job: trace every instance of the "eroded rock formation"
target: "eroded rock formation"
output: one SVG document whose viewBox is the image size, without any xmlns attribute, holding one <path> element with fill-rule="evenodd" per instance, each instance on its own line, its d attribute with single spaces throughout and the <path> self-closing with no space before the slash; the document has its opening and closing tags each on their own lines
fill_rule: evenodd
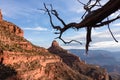
<svg viewBox="0 0 120 80">
<path fill-rule="evenodd" d="M 73 70 L 74 70 L 80 74 L 87 76 L 93 79 L 94 80 L 109 80 L 109 76 L 105 69 L 101 68 L 98 66 L 87 64 L 86 65 L 85 61 L 83 61 L 78 57 L 75 55 L 74 55 L 68 51 L 60 47 L 58 43 L 56 42 L 58 41 L 53 41 L 51 47 L 47 49 L 52 53 L 55 54 L 61 57 L 63 62 L 67 65 Z"/>
<path fill-rule="evenodd" d="M 0 21 L 0 63 L 0 80 L 96 80 L 94 79 L 101 80 L 109 80 L 105 77 L 108 77 L 107 73 L 104 69 L 97 67 L 93 65 L 89 65 L 80 60 L 80 58 L 63 49 L 57 42 L 58 41 L 53 41 L 52 45 L 51 46 L 48 50 L 42 47 L 36 46 L 34 45 L 30 42 L 26 40 L 23 36 L 24 33 L 22 29 L 21 29 L 13 23 L 12 23 L 4 20 Z M 5 73 L 2 73 L 3 72 Z"/>
</svg>

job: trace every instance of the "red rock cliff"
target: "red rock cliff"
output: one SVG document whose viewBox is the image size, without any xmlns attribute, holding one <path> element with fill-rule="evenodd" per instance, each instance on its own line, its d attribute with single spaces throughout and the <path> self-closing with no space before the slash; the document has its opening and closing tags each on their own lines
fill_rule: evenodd
<svg viewBox="0 0 120 80">
<path fill-rule="evenodd" d="M 32 43 L 26 40 L 23 36 L 23 30 L 22 30 L 17 26 L 14 24 L 10 22 L 8 22 L 4 20 L 3 19 L 0 23 L 0 79 L 3 80 L 77 80 L 82 79 L 91 80 L 89 77 L 83 76 L 79 74 L 72 70 L 72 69 L 62 62 L 62 60 L 59 56 L 52 54 L 46 49 L 45 48 L 33 45 Z"/>
<path fill-rule="evenodd" d="M 0 80 L 96 80 L 94 79 L 101 80 L 107 80 L 105 76 L 105 71 L 102 69 L 95 66 L 90 66 L 81 61 L 78 57 L 70 53 L 66 50 L 65 50 L 61 47 L 59 45 L 56 41 L 53 41 L 52 45 L 48 50 L 42 47 L 36 46 L 32 44 L 32 43 L 28 41 L 23 37 L 23 33 L 25 33 L 19 27 L 12 23 L 4 20 L 0 21 Z M 97 79 L 96 77 L 97 75 Z M 100 70 L 102 71 L 99 71 Z"/>
</svg>

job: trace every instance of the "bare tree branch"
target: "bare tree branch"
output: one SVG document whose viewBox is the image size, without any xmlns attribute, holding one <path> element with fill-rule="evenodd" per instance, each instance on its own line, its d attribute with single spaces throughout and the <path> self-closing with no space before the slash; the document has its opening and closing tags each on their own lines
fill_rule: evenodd
<svg viewBox="0 0 120 80">
<path fill-rule="evenodd" d="M 72 40 L 68 42 L 64 41 L 64 39 L 62 39 L 62 34 L 67 30 L 71 28 L 76 29 L 86 28 L 87 29 L 86 38 L 86 54 L 87 52 L 89 47 L 89 43 L 92 41 L 91 38 L 91 34 L 92 28 L 100 27 L 106 25 L 108 25 L 108 28 L 114 40 L 117 42 L 117 41 L 112 33 L 110 29 L 109 24 L 110 23 L 120 18 L 120 16 L 117 16 L 116 18 L 109 20 L 103 22 L 104 18 L 105 19 L 113 13 L 117 11 L 119 8 L 120 10 L 120 0 L 109 0 L 105 5 L 101 5 L 100 0 L 95 0 L 94 4 L 92 4 L 90 3 L 94 0 L 89 0 L 87 4 L 85 4 L 81 2 L 80 1 L 80 0 L 77 1 L 82 4 L 84 6 L 85 12 L 82 17 L 83 19 L 82 21 L 78 23 L 74 22 L 73 22 L 66 24 L 63 19 L 60 18 L 58 12 L 54 9 L 53 9 L 52 5 L 50 5 L 51 9 L 48 9 L 48 8 L 44 2 L 44 8 L 46 8 L 42 10 L 46 12 L 47 12 L 48 15 L 50 19 L 51 26 L 59 32 L 55 32 L 55 34 L 59 34 L 59 37 L 57 37 L 65 43 L 65 44 L 70 43 L 74 41 L 75 42 L 79 42 L 75 40 Z M 64 26 L 55 26 L 52 19 L 52 15 L 56 17 L 62 24 Z M 97 7 L 95 6 L 99 6 L 99 8 L 93 11 L 92 11 L 94 7 Z"/>
<path fill-rule="evenodd" d="M 98 27 L 110 24 L 112 22 L 120 18 L 120 16 L 117 16 L 116 18 L 106 21 L 99 23 L 93 26 L 94 27 Z"/>
<path fill-rule="evenodd" d="M 48 9 L 45 3 L 44 4 L 44 8 L 46 9 L 40 9 L 48 13 L 48 15 L 50 19 L 51 26 L 55 29 L 59 31 L 60 32 L 55 32 L 55 34 L 60 34 L 59 37 L 55 38 L 57 39 L 58 38 L 64 42 L 66 44 L 68 44 L 72 42 L 76 42 L 82 44 L 82 43 L 76 40 L 72 40 L 67 42 L 63 39 L 62 38 L 62 33 L 65 31 L 63 30 L 62 29 L 60 26 L 55 26 L 53 22 L 51 14 L 52 15 L 54 15 L 63 25 L 64 26 L 70 26 L 74 24 L 75 23 L 73 23 L 66 25 L 66 23 L 59 17 L 58 12 L 54 9 L 53 9 L 52 5 L 50 5 L 51 9 L 51 10 Z"/>
<path fill-rule="evenodd" d="M 65 26 L 66 26 L 65 22 L 59 17 L 58 12 L 54 9 L 53 9 L 52 5 L 50 5 L 51 7 L 51 14 L 52 14 Z"/>
<path fill-rule="evenodd" d="M 112 37 L 115 41 L 116 42 L 118 42 L 116 38 L 114 36 L 110 28 L 110 25 L 108 23 L 108 29 Z M 109 18 L 107 18 L 107 21 L 109 21 Z"/>
<path fill-rule="evenodd" d="M 92 41 L 91 36 L 92 27 L 87 27 L 87 31 L 86 38 L 86 54 L 88 54 L 89 47 L 89 43 Z"/>
</svg>

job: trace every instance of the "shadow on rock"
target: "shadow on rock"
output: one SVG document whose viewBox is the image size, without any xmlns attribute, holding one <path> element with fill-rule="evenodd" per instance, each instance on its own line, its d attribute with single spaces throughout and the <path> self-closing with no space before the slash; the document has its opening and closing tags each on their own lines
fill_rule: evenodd
<svg viewBox="0 0 120 80">
<path fill-rule="evenodd" d="M 13 76 L 17 75 L 17 73 L 14 68 L 8 67 L 10 66 L 5 66 L 4 64 L 0 64 L 0 80 L 3 80 L 8 79 Z"/>
</svg>

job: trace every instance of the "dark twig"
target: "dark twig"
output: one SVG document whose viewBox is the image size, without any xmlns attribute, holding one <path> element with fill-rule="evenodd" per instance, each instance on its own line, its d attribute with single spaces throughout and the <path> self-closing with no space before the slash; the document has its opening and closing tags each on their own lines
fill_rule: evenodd
<svg viewBox="0 0 120 80">
<path fill-rule="evenodd" d="M 80 0 L 76 0 L 81 4 L 84 5 L 85 12 L 82 16 L 81 18 L 83 19 L 85 15 L 86 16 L 87 11 L 89 15 L 90 11 L 92 13 L 91 9 L 96 6 L 101 6 L 100 1 L 101 0 L 96 0 L 95 3 L 91 5 L 92 1 L 93 0 L 89 0 L 87 4 L 82 3 Z M 97 5 L 98 2 L 99 5 Z"/>
<path fill-rule="evenodd" d="M 113 34 L 110 28 L 109 23 L 108 25 L 108 29 L 112 37 L 115 41 L 116 42 L 118 42 L 114 35 Z M 109 18 L 106 19 L 109 21 Z"/>
<path fill-rule="evenodd" d="M 58 37 L 54 39 L 58 39 L 57 38 L 63 41 L 65 45 L 66 44 L 69 44 L 73 42 L 74 42 L 78 43 L 82 45 L 83 44 L 79 41 L 75 40 L 66 41 L 60 37 Z"/>
<path fill-rule="evenodd" d="M 87 4 L 82 3 L 80 0 L 77 0 L 80 4 L 85 5 Z"/>
<path fill-rule="evenodd" d="M 114 35 L 113 34 L 109 26 L 109 25 L 108 23 L 108 28 L 110 33 L 112 37 L 115 41 L 116 42 L 118 42 Z"/>
<path fill-rule="evenodd" d="M 53 9 L 52 4 L 51 6 L 51 14 L 52 14 L 65 26 L 66 26 L 65 22 L 60 18 L 56 10 Z"/>
</svg>

